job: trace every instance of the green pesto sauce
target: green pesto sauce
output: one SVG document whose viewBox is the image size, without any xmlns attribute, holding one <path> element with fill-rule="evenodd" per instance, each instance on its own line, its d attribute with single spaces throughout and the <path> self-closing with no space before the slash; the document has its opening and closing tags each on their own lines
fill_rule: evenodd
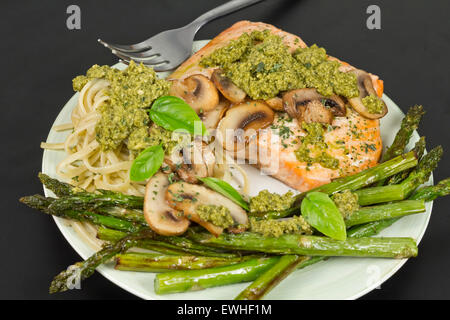
<svg viewBox="0 0 450 320">
<path fill-rule="evenodd" d="M 210 205 L 198 205 L 196 208 L 196 212 L 202 220 L 210 222 L 218 227 L 227 228 L 233 225 L 234 223 L 232 216 L 230 214 L 230 210 L 224 206 Z"/>
<path fill-rule="evenodd" d="M 339 160 L 333 157 L 327 153 L 328 146 L 324 140 L 324 126 L 320 123 L 309 123 L 303 122 L 302 127 L 307 133 L 305 137 L 300 137 L 301 145 L 295 152 L 297 159 L 302 162 L 306 162 L 308 166 L 312 165 L 314 163 L 318 163 L 326 168 L 335 169 L 339 168 Z M 310 155 L 313 150 L 314 156 Z"/>
<path fill-rule="evenodd" d="M 312 230 L 309 224 L 305 221 L 303 217 L 299 216 L 293 216 L 292 218 L 276 220 L 275 219 L 259 220 L 255 218 L 251 217 L 249 220 L 250 224 L 249 231 L 261 234 L 267 237 L 278 237 L 284 234 L 312 234 Z"/>
<path fill-rule="evenodd" d="M 380 98 L 375 95 L 372 94 L 367 96 L 362 99 L 362 102 L 367 109 L 369 113 L 374 114 L 378 114 L 382 113 L 384 106 L 383 102 Z"/>
<path fill-rule="evenodd" d="M 205 67 L 221 67 L 225 73 L 236 85 L 242 89 L 253 99 L 266 99 L 273 98 L 281 92 L 301 88 L 316 88 L 321 95 L 329 96 L 335 93 L 350 98 L 359 96 L 356 77 L 354 74 L 340 72 L 338 69 L 340 65 L 338 61 L 330 61 L 324 48 L 319 48 L 316 44 L 310 47 L 297 49 L 292 55 L 288 47 L 283 43 L 281 37 L 271 34 L 268 30 L 242 34 L 238 39 L 230 41 L 228 45 L 218 49 L 200 61 L 201 65 Z"/>
<path fill-rule="evenodd" d="M 344 190 L 344 191 L 336 193 L 332 196 L 332 199 L 336 205 L 343 216 L 344 218 L 348 218 L 351 214 L 359 209 L 358 199 L 358 195 L 354 193 L 353 193 L 349 190 Z"/>
<path fill-rule="evenodd" d="M 149 140 L 153 139 L 149 136 L 148 127 L 150 120 L 146 109 L 150 107 L 151 103 L 160 96 L 167 95 L 169 91 L 170 84 L 167 80 L 158 79 L 153 69 L 145 66 L 143 64 L 137 65 L 132 61 L 127 68 L 123 71 L 106 66 L 95 65 L 88 70 L 85 76 L 79 76 L 73 79 L 73 87 L 75 91 L 80 91 L 88 81 L 96 78 L 108 80 L 110 85 L 106 93 L 110 99 L 101 105 L 99 109 L 101 117 L 96 127 L 96 138 L 104 150 L 113 150 L 118 148 L 122 143 L 126 144 L 129 150 L 138 151 L 150 146 Z"/>
<path fill-rule="evenodd" d="M 305 48 L 299 48 L 292 54 L 299 63 L 299 72 L 303 79 L 306 88 L 314 88 L 321 94 L 325 96 L 330 96 L 334 94 L 340 95 L 349 98 L 357 97 L 359 94 L 359 90 L 357 84 L 357 79 L 355 75 L 351 73 L 344 73 L 339 71 L 340 63 L 337 61 L 328 60 L 327 57 L 326 50 L 315 45 Z"/>
<path fill-rule="evenodd" d="M 289 209 L 293 203 L 295 199 L 292 192 L 290 191 L 284 194 L 285 195 L 280 195 L 275 193 L 271 193 L 267 190 L 261 190 L 257 196 L 251 198 L 249 208 L 251 213 L 258 213 L 272 211 L 280 211 Z"/>
</svg>

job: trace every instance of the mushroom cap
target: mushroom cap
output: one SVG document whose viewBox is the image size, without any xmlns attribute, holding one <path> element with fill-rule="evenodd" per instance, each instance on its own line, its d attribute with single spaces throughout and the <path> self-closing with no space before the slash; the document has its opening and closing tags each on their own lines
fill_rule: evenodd
<svg viewBox="0 0 450 320">
<path fill-rule="evenodd" d="M 348 71 L 356 75 L 357 79 L 358 88 L 360 93 L 358 97 L 348 99 L 348 101 L 353 108 L 357 112 L 364 117 L 370 119 L 378 119 L 383 117 L 388 113 L 388 109 L 386 105 L 382 99 L 383 105 L 383 111 L 378 114 L 370 113 L 364 104 L 363 105 L 362 99 L 369 95 L 373 95 L 378 96 L 373 86 L 372 80 L 370 76 L 366 71 L 359 69 Z"/>
<path fill-rule="evenodd" d="M 211 76 L 211 80 L 219 91 L 222 93 L 225 98 L 234 103 L 239 103 L 245 100 L 246 94 L 243 90 L 238 87 L 227 77 L 226 77 L 221 69 L 215 69 Z"/>
<path fill-rule="evenodd" d="M 215 86 L 207 77 L 197 74 L 189 77 L 183 80 L 172 80 L 172 84 L 169 93 L 182 99 L 192 107 L 198 114 L 212 110 L 219 102 L 219 96 Z"/>
<path fill-rule="evenodd" d="M 298 119 L 299 123 L 304 121 L 309 122 L 318 122 L 331 124 L 332 120 L 334 116 L 346 116 L 346 111 L 345 102 L 339 96 L 335 95 L 327 97 L 320 94 L 314 88 L 305 88 L 301 89 L 297 89 L 286 92 L 283 96 L 284 110 L 292 117 Z"/>
<path fill-rule="evenodd" d="M 175 209 L 182 210 L 187 217 L 201 225 L 214 235 L 218 236 L 223 232 L 223 228 L 218 227 L 207 221 L 201 220 L 196 211 L 197 206 L 202 205 L 212 205 L 223 206 L 229 209 L 231 215 L 236 224 L 247 225 L 248 223 L 248 218 L 246 212 L 239 206 L 229 199 L 218 193 L 201 185 L 190 184 L 185 182 L 175 182 L 167 188 L 166 195 L 167 203 Z"/>
<path fill-rule="evenodd" d="M 256 134 L 257 130 L 262 129 L 270 125 L 274 119 L 274 112 L 267 104 L 261 101 L 248 101 L 234 106 L 227 111 L 225 116 L 219 123 L 217 133 L 217 138 L 225 149 L 230 151 L 234 151 L 242 149 L 251 137 L 249 136 Z"/>
<path fill-rule="evenodd" d="M 160 172 L 154 175 L 147 184 L 145 193 L 143 210 L 145 219 L 152 230 L 161 235 L 169 236 L 182 234 L 189 228 L 190 221 L 184 217 L 182 212 L 176 210 L 167 204 L 165 198 L 165 192 L 169 184 L 168 176 Z"/>
</svg>

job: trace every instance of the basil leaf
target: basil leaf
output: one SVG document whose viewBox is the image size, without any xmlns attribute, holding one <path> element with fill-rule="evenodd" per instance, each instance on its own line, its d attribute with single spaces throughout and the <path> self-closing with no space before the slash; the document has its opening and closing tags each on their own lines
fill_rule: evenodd
<svg viewBox="0 0 450 320">
<path fill-rule="evenodd" d="M 133 162 L 130 171 L 130 179 L 133 181 L 142 181 L 147 179 L 151 177 L 158 171 L 161 166 L 163 162 L 164 156 L 164 151 L 161 145 L 157 145 L 148 148 L 141 152 Z"/>
<path fill-rule="evenodd" d="M 306 221 L 313 227 L 325 235 L 338 240 L 346 240 L 346 226 L 341 213 L 334 203 L 327 194 L 319 192 L 311 192 L 307 193 L 301 204 L 301 212 Z"/>
<path fill-rule="evenodd" d="M 149 112 L 151 120 L 160 126 L 168 130 L 173 131 L 180 129 L 187 130 L 189 133 L 194 134 L 194 124 L 197 120 L 201 125 L 202 135 L 207 134 L 207 130 L 194 110 L 183 100 L 177 97 L 171 96 L 162 96 L 154 102 Z"/>
<path fill-rule="evenodd" d="M 236 190 L 228 183 L 220 179 L 212 177 L 207 177 L 203 178 L 197 178 L 210 188 L 215 191 L 223 195 L 231 200 L 243 208 L 248 211 L 249 209 L 248 204 Z"/>
</svg>

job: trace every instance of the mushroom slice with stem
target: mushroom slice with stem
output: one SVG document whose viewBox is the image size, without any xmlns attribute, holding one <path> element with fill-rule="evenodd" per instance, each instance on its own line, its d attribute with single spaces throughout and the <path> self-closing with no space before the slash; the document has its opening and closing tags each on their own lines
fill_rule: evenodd
<svg viewBox="0 0 450 320">
<path fill-rule="evenodd" d="M 212 110 L 219 102 L 219 96 L 216 88 L 212 82 L 205 76 L 196 74 L 189 77 L 183 80 L 172 80 L 171 88 L 169 93 L 182 99 L 187 103 L 199 114 Z"/>
<path fill-rule="evenodd" d="M 236 86 L 228 77 L 226 77 L 221 69 L 216 69 L 211 76 L 211 80 L 219 91 L 222 93 L 225 98 L 234 103 L 240 103 L 245 99 L 246 95 L 245 91 Z"/>
<path fill-rule="evenodd" d="M 181 149 L 178 154 L 173 154 L 169 157 L 165 157 L 165 163 L 169 166 L 171 170 L 176 172 L 181 179 L 190 183 L 198 183 L 198 178 L 208 177 L 213 173 L 212 169 L 214 166 L 215 157 L 209 154 L 213 152 L 200 140 L 196 139 L 194 141 Z"/>
<path fill-rule="evenodd" d="M 339 96 L 335 95 L 327 97 L 320 94 L 313 88 L 306 88 L 302 89 L 297 89 L 286 92 L 283 96 L 283 102 L 285 111 L 292 117 L 297 119 L 300 123 L 304 121 L 309 122 L 318 122 L 331 124 L 334 116 L 346 116 L 346 111 L 345 102 Z"/>
<path fill-rule="evenodd" d="M 229 151 L 238 151 L 245 147 L 247 142 L 257 133 L 257 130 L 262 129 L 270 125 L 274 119 L 274 112 L 266 103 L 259 101 L 249 101 L 232 107 L 227 111 L 225 116 L 219 123 L 216 137 L 225 149 Z"/>
<path fill-rule="evenodd" d="M 382 99 L 378 97 L 376 92 L 373 86 L 372 80 L 369 74 L 365 71 L 358 69 L 348 71 L 356 75 L 359 92 L 360 93 L 358 97 L 348 99 L 349 102 L 353 109 L 363 116 L 369 119 L 378 119 L 383 117 L 387 114 L 388 110 L 387 106 Z M 363 104 L 363 98 L 370 95 L 377 97 L 382 101 L 383 107 L 381 113 L 373 113 L 369 112 L 368 108 Z"/>
<path fill-rule="evenodd" d="M 146 186 L 143 210 L 145 219 L 152 230 L 161 235 L 169 236 L 182 234 L 189 228 L 190 221 L 184 217 L 183 213 L 174 209 L 167 204 L 165 198 L 165 194 L 166 190 L 169 185 L 169 181 L 168 176 L 160 172 L 154 175 L 149 181 Z"/>
<path fill-rule="evenodd" d="M 223 232 L 223 228 L 216 226 L 210 222 L 202 220 L 199 216 L 196 210 L 199 205 L 210 205 L 223 206 L 229 209 L 230 214 L 236 225 L 248 225 L 248 218 L 246 212 L 239 206 L 229 199 L 218 193 L 201 185 L 190 184 L 185 182 L 177 182 L 172 184 L 167 188 L 166 195 L 166 201 L 171 207 L 177 210 L 183 211 L 185 216 L 191 220 L 201 225 L 214 235 L 218 236 Z"/>
</svg>

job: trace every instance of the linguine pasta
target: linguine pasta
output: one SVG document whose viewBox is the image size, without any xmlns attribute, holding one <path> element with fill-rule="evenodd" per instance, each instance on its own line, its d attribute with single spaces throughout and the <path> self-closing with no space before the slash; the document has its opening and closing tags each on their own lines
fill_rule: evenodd
<svg viewBox="0 0 450 320">
<path fill-rule="evenodd" d="M 72 119 L 73 131 L 67 138 L 63 145 L 63 147 L 67 155 L 65 159 L 57 165 L 56 171 L 58 175 L 73 184 L 89 191 L 93 191 L 97 189 L 103 189 L 115 191 L 133 195 L 143 195 L 145 187 L 143 183 L 130 181 L 129 172 L 133 159 L 133 155 L 124 145 L 114 150 L 103 150 L 101 146 L 97 141 L 95 128 L 101 116 L 98 110 L 99 106 L 108 101 L 109 97 L 105 94 L 109 85 L 108 81 L 100 79 L 95 79 L 88 82 L 83 88 L 79 94 L 77 105 L 72 113 Z M 49 147 L 47 144 L 43 147 Z"/>
<path fill-rule="evenodd" d="M 57 165 L 56 171 L 59 176 L 74 185 L 91 192 L 97 189 L 104 189 L 132 195 L 144 196 L 145 188 L 145 182 L 135 182 L 130 180 L 129 173 L 133 160 L 133 155 L 124 144 L 115 150 L 103 150 L 101 146 L 96 139 L 96 126 L 101 116 L 97 109 L 110 98 L 106 94 L 109 85 L 108 81 L 101 79 L 93 79 L 87 83 L 79 93 L 78 102 L 72 113 L 72 123 L 53 127 L 54 130 L 72 129 L 73 130 L 64 143 L 41 143 L 42 148 L 55 150 L 62 149 L 67 153 L 66 158 Z M 224 164 L 215 170 L 215 176 L 223 177 L 227 180 L 231 180 L 230 169 L 230 164 L 239 171 L 243 179 L 242 193 L 248 195 L 249 185 L 246 172 L 228 156 Z"/>
</svg>

